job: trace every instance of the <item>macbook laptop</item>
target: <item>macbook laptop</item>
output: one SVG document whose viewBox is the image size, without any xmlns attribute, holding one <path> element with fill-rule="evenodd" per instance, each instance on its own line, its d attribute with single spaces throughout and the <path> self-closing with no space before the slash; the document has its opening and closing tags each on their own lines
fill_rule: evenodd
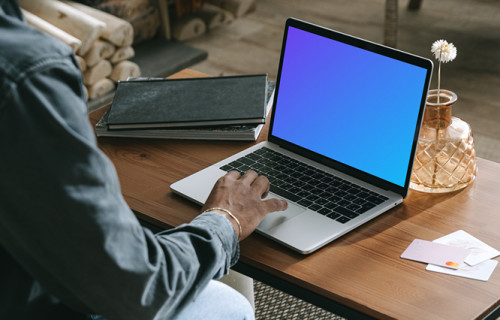
<svg viewBox="0 0 500 320">
<path fill-rule="evenodd" d="M 407 194 L 423 111 L 433 65 L 430 60 L 302 21 L 290 17 L 286 22 L 274 98 L 274 106 L 267 140 L 170 185 L 172 191 L 200 204 L 205 202 L 216 180 L 231 170 L 245 172 L 250 169 L 268 177 L 271 183 L 270 197 L 286 199 L 289 205 L 287 211 L 270 213 L 257 228 L 258 232 L 302 254 L 310 253 L 362 225 L 401 203 Z"/>
</svg>

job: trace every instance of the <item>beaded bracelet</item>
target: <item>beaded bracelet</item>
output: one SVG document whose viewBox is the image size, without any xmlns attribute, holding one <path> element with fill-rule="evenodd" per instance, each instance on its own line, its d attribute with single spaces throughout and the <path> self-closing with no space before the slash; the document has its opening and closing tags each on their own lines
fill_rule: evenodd
<svg viewBox="0 0 500 320">
<path fill-rule="evenodd" d="M 215 211 L 216 210 L 222 211 L 228 214 L 231 218 L 235 220 L 238 226 L 239 232 L 238 237 L 238 241 L 240 241 L 242 233 L 242 228 L 240 223 L 238 219 L 228 210 L 223 208 L 215 207 L 214 208 L 210 208 L 208 209 L 203 211 L 202 213 Z"/>
</svg>

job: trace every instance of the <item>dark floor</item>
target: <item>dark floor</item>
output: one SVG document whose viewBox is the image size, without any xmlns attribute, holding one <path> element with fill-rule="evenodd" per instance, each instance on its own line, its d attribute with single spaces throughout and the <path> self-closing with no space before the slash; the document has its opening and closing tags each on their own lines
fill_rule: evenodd
<svg viewBox="0 0 500 320">
<path fill-rule="evenodd" d="M 459 100 L 454 107 L 454 114 L 471 124 L 475 139 L 475 149 L 479 156 L 500 163 L 500 2 L 496 0 L 446 0 L 434 1 L 426 0 L 419 11 L 414 12 L 406 10 L 407 1 L 399 1 L 398 49 L 431 58 L 430 47 L 435 40 L 444 39 L 455 44 L 458 50 L 457 59 L 442 66 L 442 88 L 451 90 L 458 94 Z M 289 15 L 376 42 L 383 43 L 384 0 L 257 0 L 257 6 L 255 11 L 235 20 L 231 25 L 212 31 L 203 36 L 187 42 L 191 46 L 206 50 L 209 58 L 191 68 L 213 75 L 225 75 L 267 72 L 272 80 L 276 76 L 284 22 Z M 435 88 L 437 82 L 434 78 L 430 88 Z"/>
</svg>

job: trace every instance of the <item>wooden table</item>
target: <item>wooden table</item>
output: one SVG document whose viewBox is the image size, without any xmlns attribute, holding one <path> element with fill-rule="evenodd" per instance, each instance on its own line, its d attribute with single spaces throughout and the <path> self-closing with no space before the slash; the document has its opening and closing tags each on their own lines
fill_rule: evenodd
<svg viewBox="0 0 500 320">
<path fill-rule="evenodd" d="M 234 269 L 329 310 L 352 319 L 371 317 L 383 319 L 470 319 L 483 318 L 496 319 L 500 314 L 500 267 L 495 270 L 488 282 L 468 279 L 426 271 L 424 264 L 403 259 L 399 256 L 415 238 L 432 240 L 461 229 L 500 250 L 500 164 L 478 158 L 479 171 L 474 183 L 461 191 L 445 194 L 432 195 L 412 191 L 402 204 L 311 255 L 301 255 L 257 234 L 252 235 L 241 243 L 241 257 Z M 98 143 L 115 165 L 121 182 L 122 192 L 129 205 L 140 218 L 162 228 L 170 228 L 190 221 L 199 213 L 200 207 L 172 193 L 169 188 L 170 184 L 253 144 L 248 142 L 208 141 L 152 140 L 116 138 L 99 138 Z M 186 70 L 173 77 L 193 77 L 202 75 L 197 72 Z M 94 125 L 103 112 L 102 108 L 89 116 Z M 265 139 L 268 133 L 265 127 L 259 139 Z"/>
</svg>

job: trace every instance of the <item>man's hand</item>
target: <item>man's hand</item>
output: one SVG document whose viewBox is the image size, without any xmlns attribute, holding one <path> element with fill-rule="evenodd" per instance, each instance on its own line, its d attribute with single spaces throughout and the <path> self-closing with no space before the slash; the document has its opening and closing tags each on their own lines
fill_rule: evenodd
<svg viewBox="0 0 500 320">
<path fill-rule="evenodd" d="M 276 211 L 281 211 L 287 209 L 287 201 L 272 198 L 274 199 L 261 200 L 268 196 L 270 185 L 268 179 L 264 176 L 259 176 L 254 170 L 249 170 L 243 175 L 236 171 L 231 171 L 217 181 L 208 198 L 202 210 L 206 210 L 212 208 L 221 208 L 229 210 L 240 222 L 242 230 L 239 240 L 242 240 L 251 234 L 268 213 Z M 239 228 L 235 220 L 230 217 L 227 213 L 219 210 L 213 210 L 227 217 L 231 222 L 238 235 Z"/>
</svg>

